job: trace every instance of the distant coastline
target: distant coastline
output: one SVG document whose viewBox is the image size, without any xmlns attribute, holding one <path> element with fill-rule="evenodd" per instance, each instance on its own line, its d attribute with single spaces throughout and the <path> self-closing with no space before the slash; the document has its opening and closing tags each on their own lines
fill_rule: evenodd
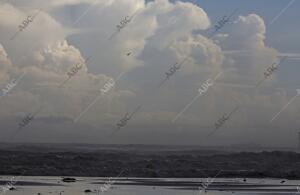
<svg viewBox="0 0 300 195">
<path fill-rule="evenodd" d="M 43 145 L 39 146 L 35 145 L 13 145 L 0 148 L 0 175 L 19 175 L 25 171 L 27 176 L 42 176 L 105 177 L 114 177 L 123 170 L 126 170 L 122 177 L 161 178 L 203 178 L 212 177 L 221 170 L 223 170 L 219 177 L 226 178 L 275 178 L 300 179 L 300 154 L 292 151 L 274 151 L 252 152 L 239 152 L 227 151 L 207 150 L 169 149 L 159 149 L 154 146 L 150 146 L 145 149 L 133 146 L 129 149 L 121 146 L 117 146 L 109 148 L 101 147 L 97 148 L 88 146 L 79 148 L 77 147 L 52 147 Z"/>
</svg>

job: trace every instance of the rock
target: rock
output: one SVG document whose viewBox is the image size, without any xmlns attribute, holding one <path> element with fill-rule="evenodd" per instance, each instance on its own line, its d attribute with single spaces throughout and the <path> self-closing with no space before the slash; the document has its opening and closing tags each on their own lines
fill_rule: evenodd
<svg viewBox="0 0 300 195">
<path fill-rule="evenodd" d="M 17 189 L 14 187 L 10 187 L 9 190 L 12 191 Z"/>
<path fill-rule="evenodd" d="M 62 181 L 65 182 L 76 182 L 76 179 L 74 178 L 63 178 Z"/>
<path fill-rule="evenodd" d="M 87 189 L 83 192 L 87 193 L 91 193 L 92 191 L 89 189 Z"/>
</svg>

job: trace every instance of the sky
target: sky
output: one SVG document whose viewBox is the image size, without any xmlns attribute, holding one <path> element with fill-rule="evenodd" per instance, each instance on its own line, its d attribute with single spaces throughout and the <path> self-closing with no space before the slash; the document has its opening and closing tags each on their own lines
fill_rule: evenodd
<svg viewBox="0 0 300 195">
<path fill-rule="evenodd" d="M 295 0 L 254 0 L 250 1 L 230 0 L 202 0 L 180 1 L 158 0 L 152 1 L 132 0 L 1 0 L 0 5 L 0 122 L 1 142 L 44 143 L 142 144 L 218 146 L 222 145 L 253 144 L 264 146 L 289 147 L 297 147 L 298 143 L 300 90 L 299 67 L 300 52 L 299 2 Z"/>
</svg>

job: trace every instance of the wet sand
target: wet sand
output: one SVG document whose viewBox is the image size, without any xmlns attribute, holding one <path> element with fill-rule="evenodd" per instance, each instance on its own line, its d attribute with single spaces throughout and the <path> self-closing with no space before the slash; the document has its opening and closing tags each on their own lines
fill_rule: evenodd
<svg viewBox="0 0 300 195">
<path fill-rule="evenodd" d="M 129 191 L 133 194 L 143 194 L 141 191 L 148 191 L 145 194 L 162 194 L 159 192 L 164 192 L 164 194 L 193 194 L 197 192 L 199 193 L 199 187 L 201 187 L 206 178 L 181 179 L 161 178 L 156 179 L 148 178 L 111 178 L 112 184 L 111 188 L 107 191 L 111 191 L 121 195 L 123 190 Z M 71 192 L 74 194 L 87 194 L 83 191 L 90 189 L 92 194 L 97 192 L 108 180 L 108 178 L 100 178 L 78 177 L 76 182 L 67 183 L 62 181 L 62 177 L 31 177 L 25 176 L 15 183 L 16 190 L 7 192 L 9 193 L 29 195 L 28 191 L 34 191 L 38 193 L 41 191 L 45 194 L 53 193 L 70 194 L 66 192 Z M 280 194 L 284 195 L 291 194 L 295 194 L 297 191 L 296 187 L 300 181 L 295 181 L 285 180 L 285 183 L 281 184 L 282 180 L 274 179 L 249 179 L 245 182 L 241 179 L 216 178 L 206 189 L 207 193 L 213 192 L 213 194 L 226 194 L 230 193 L 243 194 Z M 10 180 L 11 176 L 2 176 L 3 179 L 0 180 L 0 185 L 5 186 Z M 204 190 L 202 193 L 205 194 Z"/>
</svg>

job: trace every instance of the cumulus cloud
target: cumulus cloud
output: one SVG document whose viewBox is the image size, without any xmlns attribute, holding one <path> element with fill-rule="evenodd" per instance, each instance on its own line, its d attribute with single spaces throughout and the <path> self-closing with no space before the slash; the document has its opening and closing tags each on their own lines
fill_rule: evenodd
<svg viewBox="0 0 300 195">
<path fill-rule="evenodd" d="M 86 130 L 98 136 L 107 135 L 114 127 L 116 122 L 127 112 L 133 111 L 137 105 L 143 105 L 142 109 L 132 120 L 129 132 L 121 132 L 121 136 L 111 140 L 111 142 L 126 143 L 127 135 L 136 135 L 129 142 L 138 140 L 147 134 L 154 144 L 157 138 L 150 134 L 151 129 L 161 130 L 168 138 L 172 133 L 172 129 L 183 128 L 190 128 L 191 132 L 200 135 L 208 133 L 221 115 L 229 112 L 238 104 L 243 107 L 240 113 L 229 123 L 227 127 L 239 126 L 228 132 L 229 138 L 233 133 L 242 134 L 237 130 L 244 125 L 263 124 L 277 108 L 290 98 L 284 91 L 258 90 L 252 88 L 263 75 L 265 69 L 278 59 L 279 52 L 265 44 L 266 29 L 263 19 L 255 14 L 237 16 L 223 31 L 209 40 L 203 32 L 211 29 L 212 25 L 208 14 L 200 7 L 190 3 L 177 1 L 173 4 L 167 0 L 160 0 L 146 3 L 142 0 L 115 0 L 105 1 L 54 0 L 47 2 L 33 22 L 13 40 L 8 40 L 16 31 L 18 26 L 28 15 L 36 13 L 39 7 L 39 1 L 25 1 L 31 9 L 23 9 L 24 2 L 18 1 L 0 5 L 0 11 L 6 14 L 0 18 L 0 86 L 5 86 L 9 80 L 25 72 L 26 74 L 11 94 L 1 99 L 2 105 L 6 107 L 0 111 L 2 119 L 7 118 L 10 123 L 5 128 L 13 130 L 22 116 L 37 109 L 41 106 L 44 108 L 32 125 L 29 132 L 33 136 L 23 135 L 28 141 L 36 140 L 33 132 L 41 128 L 45 129 L 44 133 L 55 136 L 47 131 L 61 133 L 70 132 L 71 128 L 80 136 Z M 224 72 L 211 89 L 180 117 L 177 123 L 171 124 L 172 119 L 196 96 L 199 88 L 207 79 L 211 79 L 221 72 Z M 112 90 L 91 107 L 77 123 L 71 122 L 99 96 L 100 90 L 109 78 L 117 81 Z M 174 64 L 181 61 L 188 56 L 188 59 L 177 72 L 160 88 L 155 88 L 165 77 L 165 72 Z M 67 72 L 77 63 L 85 61 L 90 55 L 91 59 L 83 64 L 83 68 L 61 88 L 57 87 L 68 77 Z M 122 19 L 135 13 L 136 14 L 130 23 L 110 40 L 108 39 Z M 268 86 L 276 82 L 275 76 L 268 81 Z M 242 51 L 248 55 L 234 55 L 241 53 L 231 51 Z M 91 142 L 96 141 L 91 136 L 86 135 Z M 120 79 L 115 80 L 121 73 L 125 73 Z M 172 142 L 178 142 L 177 138 L 173 138 Z M 255 109 L 261 108 L 258 115 Z M 41 139 L 48 140 L 46 136 Z M 67 10 L 73 10 L 71 14 Z"/>
</svg>

